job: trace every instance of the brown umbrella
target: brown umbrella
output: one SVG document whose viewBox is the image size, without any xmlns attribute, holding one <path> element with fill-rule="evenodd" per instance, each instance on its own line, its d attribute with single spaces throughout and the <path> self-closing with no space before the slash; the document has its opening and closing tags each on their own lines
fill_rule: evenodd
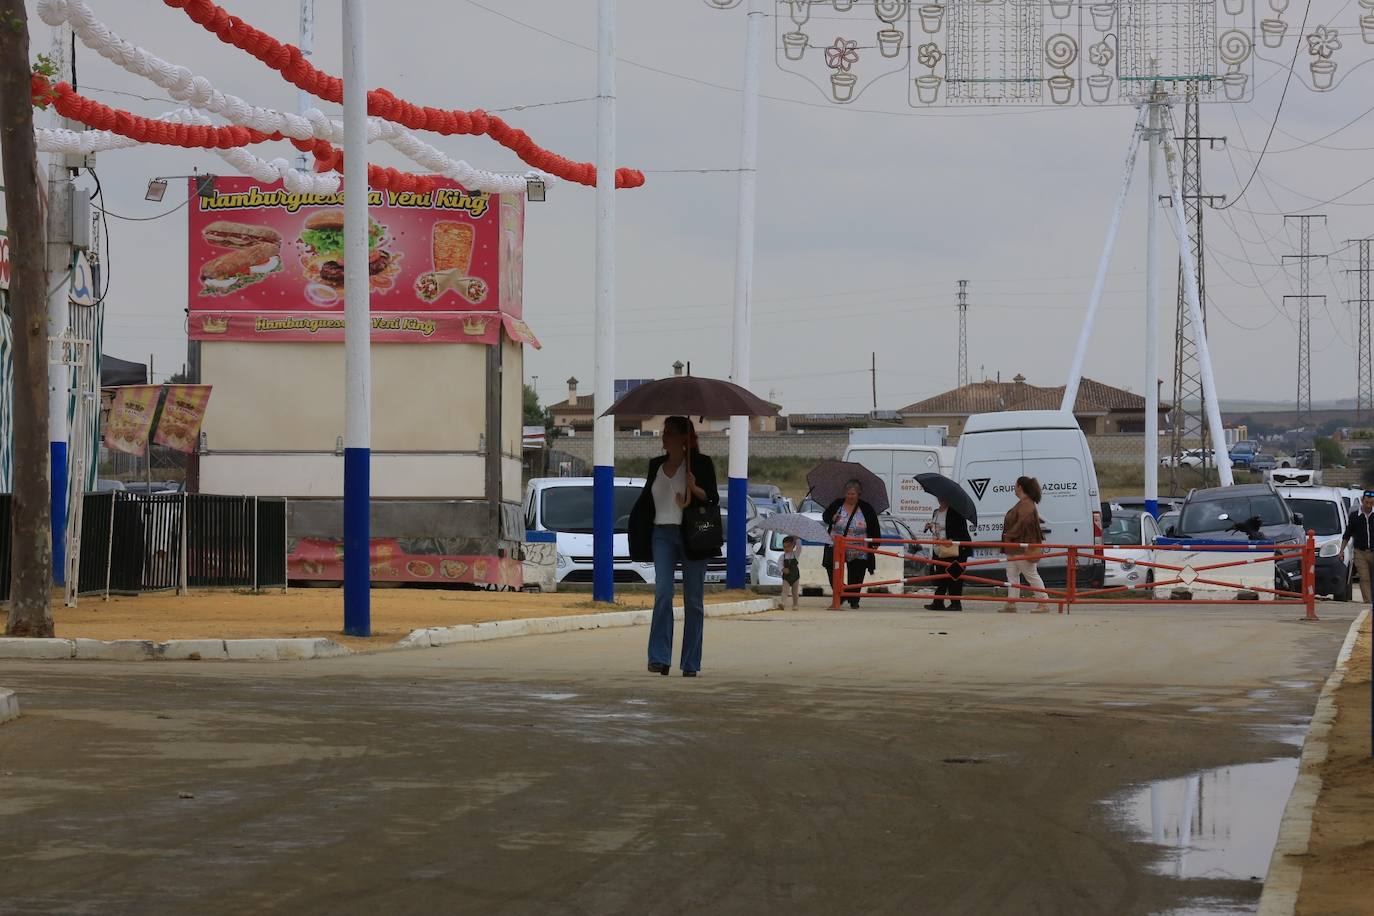
<svg viewBox="0 0 1374 916">
<path fill-rule="evenodd" d="M 679 415 L 694 417 L 770 416 L 777 415 L 777 408 L 744 388 L 727 381 L 687 375 L 669 377 L 644 383 L 630 390 L 604 412 L 603 416 L 624 416 Z"/>
</svg>

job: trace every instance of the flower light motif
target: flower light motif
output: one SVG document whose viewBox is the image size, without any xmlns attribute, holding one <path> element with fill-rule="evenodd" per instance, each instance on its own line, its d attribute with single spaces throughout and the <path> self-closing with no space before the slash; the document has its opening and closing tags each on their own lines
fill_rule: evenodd
<svg viewBox="0 0 1374 916">
<path fill-rule="evenodd" d="M 943 59 L 944 55 L 937 44 L 933 42 L 929 42 L 920 45 L 917 50 L 917 60 L 923 66 L 933 70 L 936 68 Z"/>
<path fill-rule="evenodd" d="M 1091 64 L 1105 70 L 1112 62 L 1114 55 L 1112 48 L 1107 42 L 1098 42 L 1090 46 L 1089 53 L 1089 60 Z"/>
<path fill-rule="evenodd" d="M 1339 38 L 1338 30 L 1324 26 L 1317 26 L 1313 33 L 1307 36 L 1309 55 L 1325 60 L 1330 59 L 1336 51 L 1342 49 L 1342 44 Z"/>
<path fill-rule="evenodd" d="M 858 62 L 859 56 L 857 52 L 857 41 L 837 37 L 832 45 L 825 49 L 825 60 L 828 67 L 840 72 L 848 73 L 852 65 Z"/>
</svg>

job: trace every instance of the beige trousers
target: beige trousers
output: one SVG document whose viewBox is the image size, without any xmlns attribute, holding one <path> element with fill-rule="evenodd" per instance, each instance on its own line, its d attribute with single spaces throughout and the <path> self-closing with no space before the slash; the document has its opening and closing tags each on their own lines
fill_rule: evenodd
<svg viewBox="0 0 1374 916">
<path fill-rule="evenodd" d="M 1043 602 L 1048 601 L 1044 591 L 1045 585 L 1037 569 L 1037 561 L 1021 559 L 1007 559 L 1007 569 L 1008 599 L 1019 598 L 1023 589 L 1019 586 L 1022 577 L 1031 588 L 1026 590 L 1029 594 Z"/>
<path fill-rule="evenodd" d="M 1355 571 L 1359 578 L 1360 590 L 1363 602 L 1367 605 L 1371 603 L 1372 592 L 1374 592 L 1374 581 L 1371 581 L 1371 567 L 1374 563 L 1374 552 L 1356 549 L 1353 553 Z"/>
</svg>

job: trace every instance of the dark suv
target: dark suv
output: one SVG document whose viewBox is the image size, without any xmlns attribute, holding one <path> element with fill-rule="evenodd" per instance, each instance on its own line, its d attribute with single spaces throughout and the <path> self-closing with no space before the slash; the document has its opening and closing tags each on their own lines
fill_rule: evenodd
<svg viewBox="0 0 1374 916">
<path fill-rule="evenodd" d="M 1305 537 L 1301 515 L 1291 513 L 1286 503 L 1268 483 L 1193 490 L 1185 500 L 1178 521 L 1165 532 L 1167 537 L 1197 540 L 1246 542 L 1254 540 L 1273 543 L 1288 550 L 1302 543 Z M 1276 562 L 1276 589 L 1301 590 L 1301 560 L 1293 558 Z"/>
</svg>

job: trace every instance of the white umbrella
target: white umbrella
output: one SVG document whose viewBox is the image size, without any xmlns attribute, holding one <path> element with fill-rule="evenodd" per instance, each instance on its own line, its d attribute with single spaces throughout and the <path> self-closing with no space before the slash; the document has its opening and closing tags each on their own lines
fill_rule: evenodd
<svg viewBox="0 0 1374 916">
<path fill-rule="evenodd" d="M 806 515 L 797 513 L 779 513 L 760 519 L 755 526 L 758 530 L 774 531 L 782 534 L 795 536 L 804 541 L 827 543 L 831 542 L 831 535 L 823 523 Z"/>
</svg>

